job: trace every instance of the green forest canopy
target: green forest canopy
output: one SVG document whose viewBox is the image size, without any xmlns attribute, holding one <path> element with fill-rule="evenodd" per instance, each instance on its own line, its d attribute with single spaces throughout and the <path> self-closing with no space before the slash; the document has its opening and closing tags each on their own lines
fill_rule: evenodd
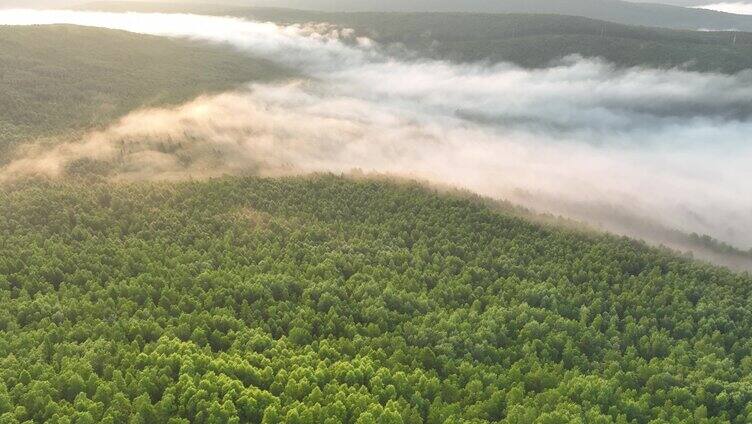
<svg viewBox="0 0 752 424">
<path fill-rule="evenodd" d="M 752 421 L 752 276 L 698 263 L 629 239 L 535 224 L 472 199 L 439 194 L 417 185 L 322 176 L 284 179 L 232 178 L 201 182 L 116 184 L 69 179 L 53 182 L 29 182 L 0 188 L 0 422 L 121 423 L 345 422 L 350 423 L 490 422 L 519 423 L 746 423 Z M 0 28 L 0 79 L 3 145 L 27 138 L 103 124 L 136 107 L 182 101 L 204 91 L 225 89 L 248 80 L 288 75 L 274 66 L 220 48 L 104 30 L 57 26 L 28 28 Z M 713 45 L 695 33 L 670 33 L 682 43 Z M 403 19 L 419 21 L 407 34 L 431 21 L 404 14 Z M 431 18 L 459 25 L 450 14 Z M 392 20 L 380 28 L 399 28 Z"/>
<path fill-rule="evenodd" d="M 9 147 L 31 138 L 57 135 L 72 130 L 86 130 L 99 125 L 105 125 L 137 108 L 180 103 L 203 93 L 226 90 L 253 80 L 267 80 L 289 76 L 288 72 L 266 61 L 248 57 L 228 48 L 187 41 L 140 35 L 118 31 L 72 26 L 56 25 L 27 27 L 0 27 L 0 152 L 0 156 L 7 154 Z"/>
<path fill-rule="evenodd" d="M 507 423 L 749 423 L 752 419 L 752 277 L 673 256 L 626 238 L 586 234 L 529 223 L 469 199 L 440 195 L 415 185 L 321 176 L 307 179 L 234 178 L 200 182 L 115 185 L 69 182 L 23 184 L 0 191 L 0 422 L 147 423 L 317 422 L 374 423 L 502 422 Z"/>
</svg>

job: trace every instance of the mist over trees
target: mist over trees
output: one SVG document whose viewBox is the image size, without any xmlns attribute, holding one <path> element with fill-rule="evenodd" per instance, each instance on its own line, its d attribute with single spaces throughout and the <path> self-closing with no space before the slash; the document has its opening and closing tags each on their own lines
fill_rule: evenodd
<svg viewBox="0 0 752 424">
<path fill-rule="evenodd" d="M 283 25 L 327 22 L 355 30 L 358 35 L 368 37 L 386 46 L 391 46 L 396 53 L 461 62 L 510 62 L 527 67 L 546 67 L 569 55 L 579 55 L 584 57 L 601 58 L 622 67 L 642 66 L 664 68 L 680 68 L 694 71 L 735 73 L 752 67 L 752 34 L 742 32 L 717 32 L 678 30 L 622 24 L 576 16 L 543 14 L 421 13 L 350 13 L 295 10 L 276 8 L 256 8 L 164 3 L 116 3 L 104 2 L 88 4 L 82 9 L 122 12 L 131 11 L 176 13 L 185 12 L 223 16 L 236 16 L 259 21 L 272 21 Z"/>
<path fill-rule="evenodd" d="M 573 188 L 572 207 L 635 224 L 638 199 L 659 198 L 640 228 L 662 239 L 658 209 L 675 223 L 688 216 L 728 237 L 748 234 L 745 157 L 751 116 L 752 39 L 748 33 L 684 31 L 605 22 L 656 23 L 691 29 L 698 23 L 752 25 L 749 19 L 702 11 L 606 0 L 364 1 L 287 0 L 298 7 L 409 9 L 578 13 L 606 20 L 554 15 L 467 13 L 339 13 L 208 5 L 112 3 L 84 6 L 111 10 L 188 11 L 298 24 L 290 27 L 263 25 L 243 28 L 238 19 L 180 21 L 170 39 L 67 25 L 0 28 L 0 423 L 144 423 L 552 424 L 752 423 L 752 274 L 699 262 L 686 255 L 462 191 L 354 170 L 348 177 L 310 173 L 319 170 L 352 171 L 352 163 L 405 175 L 423 169 L 481 191 L 514 179 L 504 173 L 546 180 L 558 195 Z M 669 230 L 673 239 L 748 264 L 752 253 L 710 236 Z M 603 143 L 645 146 L 667 139 L 663 149 L 603 150 L 595 143 L 574 146 L 559 138 L 583 133 Z M 620 199 L 620 204 L 578 202 L 598 197 L 593 187 Z M 564 197 L 540 197 L 540 204 L 564 204 Z M 149 28 L 157 33 L 169 26 L 165 17 Z M 236 34 L 222 32 L 234 21 Z"/>
<path fill-rule="evenodd" d="M 268 62 L 237 54 L 229 48 L 100 29 L 59 25 L 61 26 L 17 27 L 0 26 L 0 126 L 0 163 L 8 160 L 13 147 L 20 143 L 43 137 L 55 138 L 70 132 L 80 132 L 107 125 L 131 111 L 145 107 L 181 103 L 204 93 L 225 91 L 252 80 L 266 81 L 292 74 Z"/>
</svg>

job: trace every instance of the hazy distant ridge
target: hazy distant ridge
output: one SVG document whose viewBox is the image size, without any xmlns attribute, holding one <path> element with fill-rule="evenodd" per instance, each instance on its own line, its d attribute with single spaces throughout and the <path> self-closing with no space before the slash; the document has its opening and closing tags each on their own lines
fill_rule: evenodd
<svg viewBox="0 0 752 424">
<path fill-rule="evenodd" d="M 386 0 L 378 2 L 367 0 L 259 0 L 255 1 L 225 1 L 221 3 L 248 6 L 283 7 L 327 11 L 435 12 L 508 13 L 538 13 L 572 15 L 626 24 L 685 29 L 704 29 L 752 31 L 752 16 L 735 15 L 706 10 L 650 3 L 634 3 L 616 0 L 470 0 L 463 1 L 443 0 Z M 146 6 L 132 3 L 116 2 L 95 2 L 90 4 L 100 8 L 104 5 L 131 8 L 142 8 Z"/>
</svg>

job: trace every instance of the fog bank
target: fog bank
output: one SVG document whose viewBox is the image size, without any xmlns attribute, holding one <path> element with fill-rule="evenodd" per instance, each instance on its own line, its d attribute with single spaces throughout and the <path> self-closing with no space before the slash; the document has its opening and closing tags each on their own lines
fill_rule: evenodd
<svg viewBox="0 0 752 424">
<path fill-rule="evenodd" d="M 509 199 L 527 206 L 601 224 L 608 229 L 645 236 L 630 230 L 623 216 L 646 220 L 655 226 L 710 235 L 744 248 L 752 247 L 752 72 L 735 75 L 700 74 L 676 70 L 618 69 L 594 59 L 570 58 L 547 69 L 529 70 L 506 64 L 492 65 L 404 59 L 346 29 L 324 24 L 282 26 L 238 19 L 189 15 L 137 14 L 13 10 L 0 12 L 0 24 L 72 23 L 230 44 L 242 52 L 292 67 L 311 78 L 279 85 L 251 85 L 235 92 L 201 98 L 177 108 L 137 111 L 108 129 L 51 149 L 29 147 L 2 171 L 3 180 L 36 173 L 58 176 L 80 167 L 104 163 L 109 176 L 116 179 L 179 178 L 249 173 L 272 175 L 325 171 L 346 172 L 354 169 L 410 176 L 463 187 L 484 195 Z"/>
<path fill-rule="evenodd" d="M 721 3 L 717 3 L 699 6 L 696 6 L 696 8 L 711 10 L 728 13 L 744 15 L 752 15 L 752 3 L 736 2 L 723 2 Z"/>
</svg>

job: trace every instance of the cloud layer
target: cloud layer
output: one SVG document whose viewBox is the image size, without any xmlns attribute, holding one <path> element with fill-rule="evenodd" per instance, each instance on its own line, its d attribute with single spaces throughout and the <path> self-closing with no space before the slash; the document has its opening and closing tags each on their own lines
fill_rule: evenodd
<svg viewBox="0 0 752 424">
<path fill-rule="evenodd" d="M 381 47 L 349 31 L 322 24 L 283 26 L 237 19 L 189 15 L 127 14 L 19 10 L 0 13 L 0 24 L 74 23 L 165 36 L 190 38 L 233 45 L 241 52 L 273 60 L 294 68 L 311 79 L 279 85 L 249 85 L 246 89 L 199 99 L 175 109 L 137 111 L 109 129 L 51 149 L 29 148 L 1 172 L 6 180 L 30 173 L 61 174 L 88 162 L 107 162 L 113 178 L 179 178 L 238 173 L 283 174 L 322 171 L 346 172 L 354 168 L 416 177 L 467 188 L 485 195 L 505 198 L 536 208 L 597 222 L 613 230 L 631 232 L 625 221 L 647 221 L 660 227 L 709 234 L 747 249 L 752 243 L 752 73 L 725 75 L 692 73 L 678 70 L 618 69 L 594 59 L 569 58 L 546 69 L 529 70 L 506 64 L 459 65 L 442 61 L 408 60 L 386 54 Z"/>
<path fill-rule="evenodd" d="M 752 15 L 752 3 L 738 2 L 723 2 L 721 3 L 715 3 L 702 6 L 696 6 L 699 8 L 711 10 L 728 13 L 746 15 Z"/>
</svg>

